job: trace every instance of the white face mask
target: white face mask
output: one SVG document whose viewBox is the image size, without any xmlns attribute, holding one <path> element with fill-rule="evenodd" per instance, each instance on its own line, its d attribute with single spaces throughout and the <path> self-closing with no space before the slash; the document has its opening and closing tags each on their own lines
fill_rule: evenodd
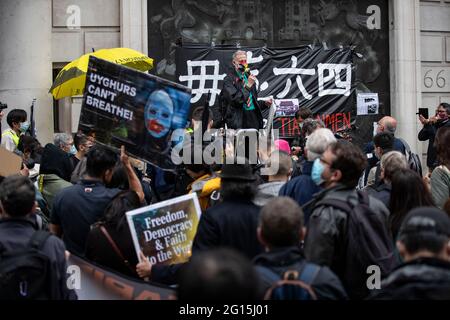
<svg viewBox="0 0 450 320">
<path fill-rule="evenodd" d="M 374 130 L 373 131 L 373 137 L 376 136 L 377 132 L 378 124 L 378 122 L 374 122 L 373 125 Z"/>
<path fill-rule="evenodd" d="M 30 123 L 28 122 L 23 122 L 21 123 L 20 124 L 20 130 L 21 132 L 25 132 L 29 129 L 30 125 Z"/>
<path fill-rule="evenodd" d="M 68 152 L 69 154 L 74 155 L 77 153 L 77 152 L 76 148 L 73 144 Z"/>
</svg>

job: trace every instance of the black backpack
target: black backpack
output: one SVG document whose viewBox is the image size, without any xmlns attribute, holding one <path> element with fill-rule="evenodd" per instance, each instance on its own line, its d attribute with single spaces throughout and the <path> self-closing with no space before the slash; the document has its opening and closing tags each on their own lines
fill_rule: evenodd
<svg viewBox="0 0 450 320">
<path fill-rule="evenodd" d="M 7 252 L 2 248 L 0 248 L 0 300 L 36 300 L 51 299 L 51 266 L 50 259 L 40 251 L 50 235 L 48 232 L 39 230 L 34 233 L 25 249 Z"/>
<path fill-rule="evenodd" d="M 260 266 L 256 266 L 256 268 L 260 274 L 267 278 L 273 284 L 265 293 L 264 300 L 317 300 L 317 295 L 311 285 L 320 270 L 320 266 L 309 263 L 305 263 L 303 268 L 299 271 L 298 268 L 293 267 L 284 272 L 282 276 L 268 268 Z"/>
<path fill-rule="evenodd" d="M 422 172 L 423 174 L 422 167 L 420 157 L 415 153 L 411 151 L 410 147 L 408 143 L 402 139 L 399 139 L 403 144 L 405 148 L 406 156 L 405 154 L 408 165 L 408 167 L 412 170 L 416 172 L 422 177 Z"/>
<path fill-rule="evenodd" d="M 387 227 L 387 223 L 380 216 L 373 212 L 369 205 L 369 196 L 364 191 L 358 191 L 358 201 L 354 206 L 350 202 L 337 199 L 324 199 L 316 203 L 315 208 L 323 205 L 330 206 L 341 210 L 347 213 L 347 225 L 345 235 L 343 239 L 344 245 L 344 249 L 342 259 L 344 259 L 343 270 L 337 271 L 351 299 L 362 299 L 368 295 L 367 280 L 370 275 L 367 272 L 367 267 L 373 265 L 379 266 L 381 273 L 381 278 L 390 273 L 397 263 L 394 254 L 394 243 Z"/>
</svg>

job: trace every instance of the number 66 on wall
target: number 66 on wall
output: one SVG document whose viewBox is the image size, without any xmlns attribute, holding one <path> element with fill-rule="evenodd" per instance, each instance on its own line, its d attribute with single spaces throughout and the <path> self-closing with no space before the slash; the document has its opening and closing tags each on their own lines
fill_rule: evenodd
<svg viewBox="0 0 450 320">
<path fill-rule="evenodd" d="M 450 89 L 449 81 L 450 73 L 450 67 L 423 67 L 422 70 L 423 78 L 422 87 L 422 91 L 427 92 L 434 92 L 449 91 Z"/>
</svg>

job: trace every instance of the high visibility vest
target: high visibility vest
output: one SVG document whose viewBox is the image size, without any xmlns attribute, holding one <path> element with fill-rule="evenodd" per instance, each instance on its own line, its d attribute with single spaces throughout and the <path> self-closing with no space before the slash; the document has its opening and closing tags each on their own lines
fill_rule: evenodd
<svg viewBox="0 0 450 320">
<path fill-rule="evenodd" d="M 6 131 L 2 134 L 2 138 L 9 137 L 12 139 L 16 147 L 18 146 L 19 141 L 19 137 L 14 130 L 10 129 L 8 130 L 4 130 Z"/>
</svg>

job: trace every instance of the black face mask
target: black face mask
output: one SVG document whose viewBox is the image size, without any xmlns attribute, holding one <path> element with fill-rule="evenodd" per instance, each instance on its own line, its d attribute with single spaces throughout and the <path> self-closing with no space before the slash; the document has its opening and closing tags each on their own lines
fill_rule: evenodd
<svg viewBox="0 0 450 320">
<path fill-rule="evenodd" d="M 246 66 L 242 64 L 238 64 L 237 68 L 239 72 L 241 72 L 243 74 L 245 73 L 248 77 L 250 74 L 250 69 L 247 65 L 247 68 Z"/>
</svg>

